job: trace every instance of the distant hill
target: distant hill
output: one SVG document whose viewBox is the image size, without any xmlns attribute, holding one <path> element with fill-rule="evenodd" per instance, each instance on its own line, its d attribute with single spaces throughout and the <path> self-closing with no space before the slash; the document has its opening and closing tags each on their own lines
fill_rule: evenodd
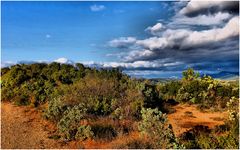
<svg viewBox="0 0 240 150">
<path fill-rule="evenodd" d="M 222 71 L 221 72 L 212 74 L 205 74 L 208 75 L 216 79 L 225 80 L 238 80 L 239 78 L 239 72 L 238 72 Z M 165 83 L 169 81 L 178 80 L 182 79 L 180 78 L 175 78 L 171 77 L 173 78 L 156 78 L 148 79 L 155 83 L 160 82 Z M 203 74 L 200 76 L 204 76 Z"/>
<path fill-rule="evenodd" d="M 212 76 L 214 78 L 225 80 L 235 80 L 239 78 L 239 72 L 235 72 L 225 71 L 221 71 L 221 72 L 214 74 L 206 74 Z"/>
</svg>

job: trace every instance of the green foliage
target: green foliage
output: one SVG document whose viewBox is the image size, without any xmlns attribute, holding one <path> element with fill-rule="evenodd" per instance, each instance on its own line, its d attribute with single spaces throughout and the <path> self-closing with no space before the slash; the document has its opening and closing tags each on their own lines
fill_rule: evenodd
<svg viewBox="0 0 240 150">
<path fill-rule="evenodd" d="M 188 80 L 192 80 L 196 79 L 201 75 L 199 73 L 195 73 L 193 69 L 191 68 L 190 68 L 185 71 L 183 71 L 182 76 L 183 74 L 183 79 Z"/>
<path fill-rule="evenodd" d="M 55 122 L 58 122 L 62 117 L 64 112 L 67 108 L 66 104 L 65 106 L 61 99 L 61 97 L 57 97 L 59 98 L 55 98 L 50 101 L 49 102 L 48 107 L 45 112 L 44 114 L 45 118 L 46 118 Z"/>
<path fill-rule="evenodd" d="M 226 83 L 222 81 L 216 80 L 209 76 L 200 77 L 191 69 L 184 72 L 184 76 L 182 80 L 181 79 L 182 84 L 180 88 L 178 90 L 176 96 L 176 100 L 179 102 L 188 102 L 196 104 L 200 104 L 202 108 L 218 107 L 219 109 L 226 108 L 227 99 L 231 98 L 233 96 L 239 96 L 237 91 L 239 88 L 232 84 Z"/>
<path fill-rule="evenodd" d="M 10 68 L 5 68 L 3 73 L 2 80 L 2 99 L 7 101 L 12 100 L 20 101 L 18 97 L 23 97 L 25 95 L 30 99 L 25 100 L 28 104 L 32 104 L 35 106 L 45 103 L 47 99 L 51 97 L 55 87 L 62 84 L 70 84 L 77 80 L 81 79 L 83 77 L 82 73 L 80 76 L 78 72 L 84 72 L 84 67 L 79 70 L 71 65 L 62 64 L 56 63 L 47 64 L 39 63 L 28 65 L 20 64 L 22 65 L 15 65 Z"/>
<path fill-rule="evenodd" d="M 149 84 L 145 84 L 145 88 L 143 90 L 143 94 L 145 98 L 144 103 L 144 107 L 149 108 L 155 108 L 160 106 L 161 104 L 161 99 L 158 95 L 158 92 L 156 90 L 156 86 L 154 85 Z"/>
<path fill-rule="evenodd" d="M 58 128 L 61 133 L 63 133 L 64 137 L 64 138 L 69 140 L 71 139 L 75 139 L 75 135 L 76 136 L 81 138 L 85 136 L 87 137 L 91 135 L 89 130 L 90 130 L 88 126 L 81 126 L 80 123 L 81 120 L 84 119 L 86 111 L 86 108 L 81 104 L 80 104 L 70 108 L 66 108 L 68 109 L 64 112 L 63 116 L 58 123 Z M 87 135 L 80 135 L 84 133 L 87 133 Z M 85 131 L 80 134 L 81 131 Z"/>
<path fill-rule="evenodd" d="M 58 128 L 58 132 L 64 139 L 71 140 L 84 140 L 88 138 L 111 140 L 121 134 L 126 134 L 135 129 L 135 123 L 138 122 L 138 129 L 143 135 L 143 140 L 132 139 L 125 144 L 119 146 L 119 148 L 213 148 L 237 148 L 239 139 L 239 112 L 238 108 L 239 104 L 239 84 L 235 82 L 222 81 L 214 79 L 209 76 L 200 77 L 193 69 L 189 69 L 183 72 L 183 76 L 182 80 L 169 81 L 164 83 L 160 82 L 156 84 L 150 80 L 144 80 L 134 79 L 124 74 L 118 69 L 99 69 L 86 67 L 79 63 L 72 65 L 53 63 L 49 64 L 39 63 L 28 65 L 21 64 L 13 66 L 10 68 L 2 68 L 1 91 L 2 100 L 13 102 L 18 105 L 31 105 L 36 107 L 43 104 L 47 106 L 44 112 L 45 118 L 54 122 Z M 175 138 L 171 126 L 167 122 L 166 114 L 163 114 L 165 104 L 169 103 L 175 100 L 182 103 L 189 103 L 198 104 L 203 108 L 218 108 L 222 109 L 227 108 L 229 112 L 229 118 L 224 125 L 213 130 L 205 129 L 192 130 L 183 135 L 179 140 Z M 112 119 L 114 123 L 110 124 L 102 124 L 88 123 L 89 119 L 94 122 L 96 118 L 105 118 Z M 125 124 L 120 124 L 126 120 L 131 123 Z M 86 119 L 87 123 L 82 124 Z M 142 141 L 147 139 L 151 139 L 148 141 Z"/>
<path fill-rule="evenodd" d="M 92 138 L 94 134 L 92 131 L 90 126 L 89 125 L 85 126 L 87 125 L 82 125 L 77 128 L 77 132 L 75 136 L 75 139 L 84 140 L 88 138 Z"/>
<path fill-rule="evenodd" d="M 144 107 L 141 111 L 142 117 L 142 121 L 139 122 L 138 130 L 143 134 L 141 135 L 145 135 L 148 137 L 152 140 L 153 144 L 152 143 L 153 148 L 172 148 L 177 145 L 176 140 L 171 127 L 170 125 L 167 125 L 167 119 L 166 114 L 164 114 L 156 108 L 154 109 L 149 109 L 151 108 L 145 109 Z"/>
<path fill-rule="evenodd" d="M 1 68 L 1 76 L 2 76 L 7 73 L 10 69 L 7 67 L 3 68 Z"/>
<path fill-rule="evenodd" d="M 163 85 L 162 84 L 158 84 L 156 88 L 157 88 L 157 90 L 159 93 L 159 97 L 160 97 L 164 98 L 162 99 L 166 101 L 168 100 L 175 99 L 178 91 L 181 87 L 182 86 L 181 82 L 177 81 L 170 81 Z"/>
<path fill-rule="evenodd" d="M 228 111 L 229 115 L 229 119 L 227 123 L 226 123 L 229 127 L 230 129 L 230 133 L 229 131 L 230 137 L 231 137 L 237 141 L 239 140 L 239 98 L 232 97 L 227 104 Z"/>
<path fill-rule="evenodd" d="M 180 143 L 184 145 L 187 149 L 237 149 L 239 144 L 238 141 L 239 141 L 237 136 L 237 138 L 231 134 L 232 133 L 228 131 L 220 132 L 220 133 L 213 129 L 214 130 L 210 130 L 208 127 L 202 126 L 196 126 L 196 127 L 184 133 L 180 138 Z"/>
</svg>

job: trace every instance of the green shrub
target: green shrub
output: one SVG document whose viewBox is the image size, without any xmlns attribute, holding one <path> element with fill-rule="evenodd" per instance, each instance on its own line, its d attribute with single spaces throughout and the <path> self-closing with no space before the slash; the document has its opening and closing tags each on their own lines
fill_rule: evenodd
<svg viewBox="0 0 240 150">
<path fill-rule="evenodd" d="M 142 121 L 139 122 L 139 124 L 138 128 L 140 132 L 142 135 L 146 135 L 148 137 L 152 140 L 152 147 L 155 148 L 173 148 L 174 146 L 178 146 L 178 143 L 177 143 L 171 127 L 171 125 L 167 125 L 167 119 L 166 114 L 162 114 L 157 108 L 153 109 L 148 108 L 148 109 L 143 108 L 141 111 L 142 117 Z"/>
<path fill-rule="evenodd" d="M 86 111 L 86 109 L 82 103 L 71 108 L 68 107 L 66 111 L 64 112 L 63 116 L 58 123 L 58 127 L 59 131 L 63 134 L 64 138 L 69 140 L 74 139 L 78 131 L 80 132 L 80 131 L 84 129 L 81 128 L 88 128 L 90 127 L 84 126 L 81 127 L 80 123 L 81 120 L 84 119 Z M 88 137 L 88 135 L 85 136 Z"/>
<path fill-rule="evenodd" d="M 194 128 L 188 131 L 181 135 L 180 139 L 180 143 L 184 145 L 187 149 L 237 149 L 239 145 L 239 141 L 238 138 L 234 137 L 229 131 L 224 131 L 219 133 L 219 130 L 214 129 L 212 130 L 205 126 L 195 126 Z"/>
<path fill-rule="evenodd" d="M 82 125 L 77 128 L 77 132 L 75 136 L 75 139 L 82 140 L 84 140 L 88 138 L 92 138 L 94 134 L 92 131 L 90 126 L 88 125 Z"/>
<path fill-rule="evenodd" d="M 58 122 L 62 117 L 64 112 L 67 108 L 66 104 L 65 106 L 64 104 L 61 98 L 62 97 L 57 97 L 59 98 L 55 98 L 50 101 L 49 100 L 48 106 L 44 113 L 45 118 L 55 122 Z"/>
<path fill-rule="evenodd" d="M 200 77 L 191 69 L 184 72 L 184 76 L 182 80 L 181 79 L 182 84 L 178 91 L 177 90 L 176 99 L 179 102 L 188 102 L 196 104 L 200 104 L 201 109 L 202 108 L 212 108 L 210 107 L 222 109 L 226 107 L 227 99 L 231 98 L 233 96 L 238 96 L 238 92 L 236 92 L 238 88 L 236 85 L 217 80 L 209 76 Z"/>
</svg>

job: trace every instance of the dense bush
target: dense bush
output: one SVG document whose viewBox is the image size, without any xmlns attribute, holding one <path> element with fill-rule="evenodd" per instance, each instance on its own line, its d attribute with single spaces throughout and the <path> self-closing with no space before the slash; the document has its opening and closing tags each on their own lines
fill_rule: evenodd
<svg viewBox="0 0 240 150">
<path fill-rule="evenodd" d="M 148 109 L 143 108 L 141 112 L 142 116 L 142 119 L 139 123 L 138 129 L 142 135 L 146 135 L 150 140 L 151 138 L 151 144 L 152 148 L 172 148 L 176 145 L 175 149 L 176 148 L 179 146 L 174 135 L 171 125 L 167 125 L 167 119 L 166 114 L 162 114 L 162 112 L 157 109 L 158 108 L 152 109 L 148 108 Z"/>
<path fill-rule="evenodd" d="M 223 82 L 212 78 L 213 77 L 207 76 L 201 77 L 191 69 L 187 71 L 183 72 L 183 78 L 182 81 L 181 79 L 182 85 L 177 92 L 176 99 L 177 101 L 182 102 L 190 102 L 195 104 L 199 104 L 203 107 L 207 108 L 214 107 L 226 108 L 226 106 L 227 100 L 234 96 L 238 97 L 238 86 L 231 85 L 228 83 Z"/>
<path fill-rule="evenodd" d="M 177 94 L 179 89 L 180 89 L 182 85 L 180 81 L 170 81 L 166 83 L 163 83 L 165 84 L 159 82 L 156 87 L 157 90 L 159 94 L 159 98 L 160 97 L 164 100 L 166 101 L 174 99 L 176 99 Z"/>
<path fill-rule="evenodd" d="M 238 143 L 238 137 L 232 135 L 231 132 L 227 131 L 223 132 L 217 132 L 217 130 L 213 129 L 209 129 L 208 127 L 204 126 L 197 126 L 192 129 L 188 131 L 181 135 L 180 139 L 180 143 L 186 148 L 191 149 L 226 149 L 224 148 L 231 149 L 237 149 L 239 144 Z M 226 126 L 228 125 L 223 125 Z"/>
<path fill-rule="evenodd" d="M 90 127 L 83 125 L 85 126 L 80 125 L 80 121 L 85 118 L 86 109 L 82 103 L 71 108 L 67 108 L 67 109 L 68 110 L 64 111 L 63 116 L 59 121 L 58 124 L 58 128 L 61 133 L 63 133 L 65 138 L 68 139 L 75 139 L 75 136 L 79 137 L 77 138 L 81 137 L 81 138 L 85 136 L 87 137 L 91 136 L 91 131 Z M 86 135 L 80 135 L 84 133 L 86 133 Z M 80 134 L 81 131 L 85 131 Z"/>
<path fill-rule="evenodd" d="M 59 98 L 55 98 L 49 101 L 48 106 L 44 113 L 44 116 L 45 118 L 55 122 L 57 122 L 62 118 L 64 111 L 67 109 L 67 105 L 66 105 L 62 102 L 61 97 L 57 97 Z"/>
<path fill-rule="evenodd" d="M 192 69 L 184 70 L 182 79 L 165 82 L 153 82 L 150 80 L 144 80 L 134 79 L 124 74 L 118 69 L 99 69 L 86 67 L 79 63 L 72 65 L 53 63 L 49 64 L 39 63 L 28 65 L 15 65 L 9 68 L 2 68 L 1 77 L 1 92 L 2 100 L 13 102 L 18 105 L 31 105 L 37 107 L 40 105 L 45 107 L 44 114 L 45 118 L 51 121 L 57 126 L 59 135 L 63 138 L 69 140 L 84 140 L 88 138 L 95 138 L 95 140 L 111 140 L 117 136 L 126 135 L 133 131 L 138 123 L 138 131 L 142 133 L 143 139 L 133 139 L 122 145 L 116 146 L 116 148 L 218 148 L 237 148 L 239 137 L 239 114 L 238 110 L 239 102 L 239 84 L 235 82 L 222 81 L 214 79 L 209 76 L 201 76 Z M 213 108 L 217 107 L 223 109 L 225 108 L 229 110 L 229 120 L 223 125 L 211 130 L 204 127 L 199 127 L 189 131 L 181 136 L 178 141 L 174 135 L 171 126 L 167 122 L 167 116 L 161 112 L 168 112 L 170 109 L 166 107 L 168 111 L 165 110 L 165 105 L 172 103 L 191 103 L 200 105 L 203 108 Z M 95 123 L 104 118 L 111 123 Z M 129 123 L 122 123 L 125 121 Z"/>
</svg>

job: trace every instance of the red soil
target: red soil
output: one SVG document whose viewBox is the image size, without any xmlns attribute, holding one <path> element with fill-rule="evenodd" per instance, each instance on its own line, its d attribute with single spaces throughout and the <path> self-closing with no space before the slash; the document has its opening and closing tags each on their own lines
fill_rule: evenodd
<svg viewBox="0 0 240 150">
<path fill-rule="evenodd" d="M 198 108 L 197 110 L 197 106 L 193 105 L 189 105 L 185 104 L 184 105 L 180 104 L 173 107 L 173 108 L 177 111 L 173 113 L 168 115 L 168 119 L 170 124 L 172 125 L 175 135 L 178 136 L 183 133 L 195 126 L 198 125 L 204 125 L 210 127 L 208 128 L 212 128 L 218 125 L 224 124 L 224 121 L 227 117 L 227 112 L 201 112 Z"/>
</svg>

